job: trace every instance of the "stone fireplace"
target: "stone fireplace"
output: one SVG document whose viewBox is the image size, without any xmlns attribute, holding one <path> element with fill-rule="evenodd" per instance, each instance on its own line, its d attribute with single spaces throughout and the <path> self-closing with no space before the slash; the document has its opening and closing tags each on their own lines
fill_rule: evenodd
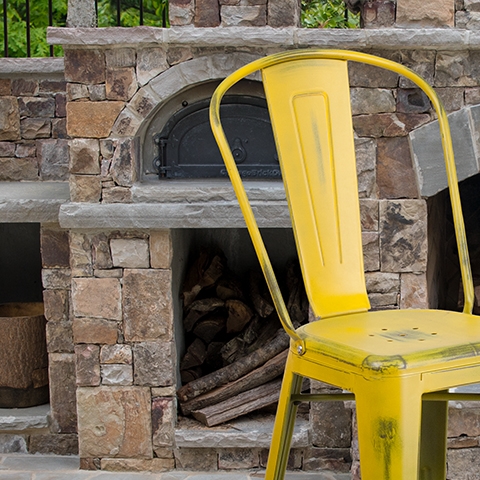
<svg viewBox="0 0 480 480">
<path fill-rule="evenodd" d="M 6 61 L 0 80 L 0 102 L 5 110 L 0 145 L 0 222 L 40 224 L 42 274 L 50 373 L 50 422 L 34 434 L 14 433 L 24 441 L 23 452 L 75 453 L 77 437 L 82 468 L 113 470 L 227 469 L 258 468 L 266 464 L 272 415 L 269 411 L 208 430 L 177 414 L 178 363 L 183 350 L 180 290 L 192 252 L 202 244 L 217 243 L 227 252 L 233 267 L 256 263 L 233 192 L 227 179 L 160 179 L 152 167 L 154 153 L 153 136 L 183 104 L 208 98 L 217 82 L 240 66 L 263 55 L 286 49 L 315 47 L 359 49 L 397 60 L 424 75 L 437 89 L 451 115 L 461 180 L 478 175 L 477 109 L 480 102 L 480 74 L 474 69 L 480 45 L 477 33 L 464 27 L 474 24 L 476 11 L 457 5 L 456 17 L 462 28 L 454 28 L 453 2 L 441 1 L 438 18 L 417 19 L 407 1 L 398 0 L 397 18 L 385 19 L 394 2 L 367 2 L 363 29 L 348 31 L 298 28 L 298 3 L 274 0 L 244 3 L 170 0 L 172 28 L 49 29 L 48 39 L 65 48 L 65 58 L 33 62 Z M 436 169 L 437 145 L 426 141 L 437 128 L 429 105 L 407 81 L 373 68 L 352 64 L 350 70 L 367 285 L 373 308 L 420 308 L 440 305 L 446 287 L 441 283 L 447 226 L 443 219 L 444 178 L 435 174 L 433 183 L 424 183 L 425 173 Z M 357 465 L 351 404 L 331 403 L 304 408 L 295 434 L 290 467 L 306 470 L 327 469 L 346 472 Z M 278 180 L 249 180 L 246 185 L 261 226 L 273 245 L 287 243 L 289 255 L 293 251 L 283 187 Z M 477 418 L 478 408 L 457 404 L 451 407 L 449 467 L 453 478 L 460 479 L 467 461 L 479 459 Z M 247 89 L 261 94 L 257 77 Z"/>
</svg>

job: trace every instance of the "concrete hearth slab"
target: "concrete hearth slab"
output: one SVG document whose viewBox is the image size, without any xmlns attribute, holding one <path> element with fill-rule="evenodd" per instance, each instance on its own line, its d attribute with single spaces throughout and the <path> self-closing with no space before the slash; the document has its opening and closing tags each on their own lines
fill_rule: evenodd
<svg viewBox="0 0 480 480">
<path fill-rule="evenodd" d="M 274 416 L 257 416 L 253 415 L 240 418 L 222 425 L 208 428 L 196 421 L 188 418 L 182 417 L 175 432 L 175 442 L 177 447 L 202 448 L 269 448 L 272 435 Z M 295 424 L 295 428 L 292 441 L 292 447 L 295 448 L 307 447 L 309 445 L 308 438 L 309 424 L 308 420 L 298 418 Z"/>
<path fill-rule="evenodd" d="M 59 210 L 61 205 L 69 201 L 69 186 L 67 182 L 0 182 L 0 223 L 17 222 L 33 222 L 40 223 L 57 222 Z"/>
<path fill-rule="evenodd" d="M 48 416 L 50 409 L 50 405 L 48 404 L 27 408 L 0 409 L 0 431 L 13 431 L 17 432 L 32 429 L 39 429 L 48 427 Z"/>
</svg>

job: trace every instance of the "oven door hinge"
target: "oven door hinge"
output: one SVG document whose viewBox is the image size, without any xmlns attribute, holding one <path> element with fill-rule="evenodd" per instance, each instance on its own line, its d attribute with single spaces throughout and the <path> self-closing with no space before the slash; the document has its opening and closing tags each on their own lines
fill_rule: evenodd
<svg viewBox="0 0 480 480">
<path fill-rule="evenodd" d="M 167 175 L 171 167 L 167 165 L 166 153 L 167 143 L 167 138 L 161 137 L 157 134 L 154 138 L 154 142 L 157 146 L 158 155 L 154 159 L 152 163 L 154 169 L 158 174 L 160 179 L 169 176 Z"/>
</svg>

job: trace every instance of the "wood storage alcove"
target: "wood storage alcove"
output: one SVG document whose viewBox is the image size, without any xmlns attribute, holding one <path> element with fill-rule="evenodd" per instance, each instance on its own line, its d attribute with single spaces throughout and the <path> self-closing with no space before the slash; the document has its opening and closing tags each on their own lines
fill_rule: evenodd
<svg viewBox="0 0 480 480">
<path fill-rule="evenodd" d="M 183 303 L 178 312 L 181 318 L 177 326 L 183 331 L 179 365 L 182 384 L 177 393 L 181 414 L 191 416 L 207 426 L 214 426 L 274 404 L 277 400 L 289 342 L 288 337 L 282 329 L 245 229 L 202 229 L 191 231 L 184 236 L 186 252 L 183 279 L 179 286 L 179 295 Z M 263 233 L 274 267 L 278 271 L 288 308 L 294 322 L 298 324 L 306 322 L 308 318 L 308 304 L 304 290 L 294 246 L 293 234 L 290 229 L 265 229 Z"/>
</svg>

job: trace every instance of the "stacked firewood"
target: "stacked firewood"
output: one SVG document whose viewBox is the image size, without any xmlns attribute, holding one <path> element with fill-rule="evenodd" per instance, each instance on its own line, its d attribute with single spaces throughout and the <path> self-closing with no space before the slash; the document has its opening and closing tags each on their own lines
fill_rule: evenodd
<svg viewBox="0 0 480 480">
<path fill-rule="evenodd" d="M 286 359 L 289 340 L 281 326 L 261 272 L 249 272 L 246 279 L 240 279 L 227 268 L 227 260 L 221 250 L 202 250 L 188 272 L 183 290 L 184 312 L 183 320 L 187 350 L 180 363 L 182 386 L 177 393 L 183 415 L 190 415 L 208 426 L 213 426 L 274 403 L 278 400 L 281 379 Z M 284 292 L 289 312 L 295 325 L 306 323 L 308 316 L 308 305 L 297 261 L 289 261 L 286 267 Z"/>
</svg>

